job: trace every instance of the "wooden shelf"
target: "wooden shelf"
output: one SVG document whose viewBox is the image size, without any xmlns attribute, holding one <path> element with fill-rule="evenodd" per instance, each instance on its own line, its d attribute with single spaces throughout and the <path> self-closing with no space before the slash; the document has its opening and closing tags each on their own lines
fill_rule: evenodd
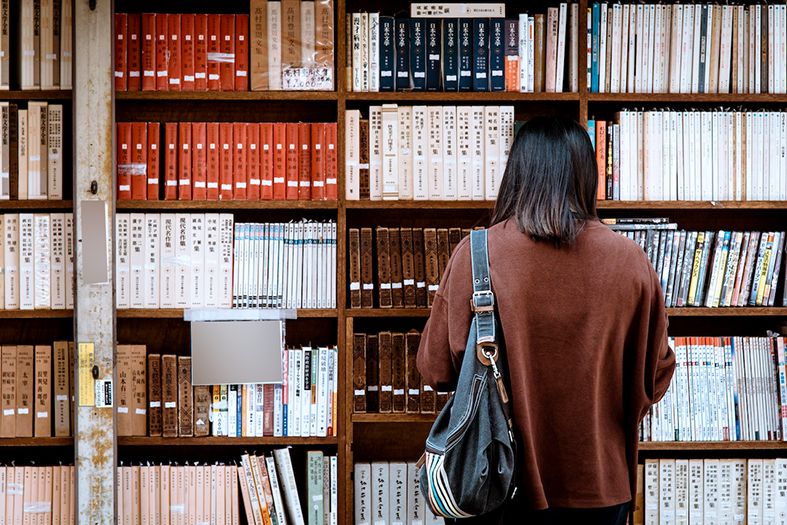
<svg viewBox="0 0 787 525">
<path fill-rule="evenodd" d="M 401 209 L 405 210 L 418 209 L 439 209 L 462 210 L 473 209 L 491 210 L 494 205 L 494 201 L 425 201 L 400 200 L 396 201 L 346 201 L 345 206 L 348 209 L 359 209 L 380 210 Z"/>
<path fill-rule="evenodd" d="M 787 442 L 777 441 L 720 441 L 718 442 L 640 442 L 639 447 L 639 451 L 702 451 L 709 450 L 713 451 L 734 450 L 787 450 Z"/>
<path fill-rule="evenodd" d="M 183 309 L 141 309 L 136 308 L 132 309 L 117 309 L 117 318 L 138 318 L 161 319 L 183 319 Z M 297 309 L 297 318 L 334 318 L 338 317 L 338 309 Z"/>
<path fill-rule="evenodd" d="M 74 437 L 25 437 L 23 438 L 0 438 L 0 448 L 5 447 L 57 447 L 74 446 Z"/>
<path fill-rule="evenodd" d="M 356 308 L 351 309 L 347 308 L 346 313 L 347 317 L 403 317 L 428 317 L 430 313 L 430 308 L 419 308 L 405 309 L 399 308 L 395 309 L 365 308 L 360 309 Z"/>
<path fill-rule="evenodd" d="M 70 310 L 0 310 L 0 319 L 42 318 L 43 319 L 50 318 L 68 318 L 73 317 L 73 310 L 69 309 Z"/>
<path fill-rule="evenodd" d="M 307 438 L 293 437 L 243 437 L 239 438 L 221 437 L 188 437 L 170 438 L 142 436 L 138 437 L 118 437 L 118 446 L 138 447 L 183 446 L 269 446 L 327 445 L 325 446 L 337 445 L 339 441 L 337 437 L 318 438 L 314 437 Z"/>
<path fill-rule="evenodd" d="M 680 209 L 697 210 L 708 210 L 712 209 L 717 210 L 729 209 L 742 210 L 748 209 L 759 210 L 766 210 L 770 209 L 779 210 L 787 209 L 787 201 L 620 201 L 602 200 L 597 202 L 597 209 L 653 209 L 676 210 Z"/>
<path fill-rule="evenodd" d="M 726 307 L 722 308 L 690 307 L 682 307 L 680 308 L 667 308 L 667 312 L 670 317 L 728 317 L 733 316 L 764 317 L 772 317 L 787 316 L 787 307 Z M 348 317 L 359 318 L 386 317 L 428 317 L 431 309 L 425 308 L 404 309 L 400 308 L 393 309 L 371 308 L 363 309 L 349 308 L 345 311 Z"/>
<path fill-rule="evenodd" d="M 404 92 L 349 92 L 345 93 L 346 100 L 359 101 L 384 101 L 392 103 L 399 101 L 417 101 L 476 102 L 524 102 L 528 101 L 549 102 L 570 102 L 579 101 L 579 94 L 575 92 L 571 93 L 532 93 L 498 92 L 421 92 L 406 91 Z"/>
<path fill-rule="evenodd" d="M 276 200 L 223 200 L 219 201 L 211 200 L 159 200 L 143 201 L 121 200 L 116 203 L 117 211 L 134 210 L 209 210 L 224 211 L 243 210 L 266 209 L 287 210 L 338 209 L 338 201 Z"/>
<path fill-rule="evenodd" d="M 115 91 L 115 99 L 119 101 L 126 100 L 155 100 L 176 101 L 180 100 L 191 101 L 284 101 L 291 100 L 300 102 L 337 100 L 338 96 L 336 91 Z"/>
<path fill-rule="evenodd" d="M 599 102 L 635 102 L 640 104 L 669 102 L 683 105 L 695 103 L 712 103 L 716 105 L 750 103 L 756 104 L 761 103 L 787 104 L 787 95 L 783 94 L 674 94 L 652 93 L 586 93 L 588 103 Z"/>
<path fill-rule="evenodd" d="M 72 90 L 10 90 L 8 91 L 0 91 L 0 100 L 64 100 L 72 98 Z"/>
<path fill-rule="evenodd" d="M 374 423 L 378 424 L 393 423 L 433 423 L 438 414 L 403 414 L 399 413 L 395 414 L 363 413 L 353 413 L 351 419 L 353 423 Z"/>
<path fill-rule="evenodd" d="M 11 210 L 73 210 L 73 201 L 69 200 L 0 200 L 0 210 L 6 211 Z"/>
</svg>

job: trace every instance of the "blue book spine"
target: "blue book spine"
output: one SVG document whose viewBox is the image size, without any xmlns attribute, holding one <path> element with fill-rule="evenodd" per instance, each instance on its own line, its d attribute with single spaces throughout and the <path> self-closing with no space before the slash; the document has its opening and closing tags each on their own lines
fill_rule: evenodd
<svg viewBox="0 0 787 525">
<path fill-rule="evenodd" d="M 237 385 L 237 414 L 236 423 L 237 431 L 236 436 L 241 437 L 243 436 L 243 423 L 245 414 L 243 412 L 243 406 L 242 402 L 243 398 L 243 390 L 242 385 Z"/>
<path fill-rule="evenodd" d="M 395 44 L 396 48 L 396 81 L 395 83 L 397 91 L 409 90 L 411 87 L 411 81 L 409 65 L 410 55 L 410 20 L 407 18 L 395 18 L 396 36 Z"/>
<path fill-rule="evenodd" d="M 459 87 L 459 75 L 458 32 L 458 19 L 453 18 L 443 19 L 443 87 L 444 91 L 458 91 Z"/>
<path fill-rule="evenodd" d="M 394 17 L 380 16 L 379 20 L 380 42 L 380 55 L 379 59 L 380 69 L 380 83 L 379 87 L 380 91 L 389 92 L 394 91 L 395 87 L 395 72 L 396 68 L 395 63 L 396 54 L 395 47 L 395 34 Z"/>
<path fill-rule="evenodd" d="M 441 33 L 441 20 L 436 18 L 426 19 L 426 52 L 427 56 L 426 67 L 426 89 L 429 91 L 440 91 L 441 85 L 441 46 L 442 42 Z"/>
<path fill-rule="evenodd" d="M 480 92 L 485 92 L 489 90 L 488 74 L 489 68 L 489 19 L 481 18 L 477 18 L 473 20 L 473 91 Z"/>
<path fill-rule="evenodd" d="M 459 91 L 472 91 L 473 81 L 472 82 L 473 62 L 473 49 L 472 20 L 464 18 L 459 20 Z"/>
<path fill-rule="evenodd" d="M 489 81 L 489 90 L 496 92 L 505 91 L 505 20 L 501 18 L 494 18 L 490 20 L 490 24 Z"/>
<path fill-rule="evenodd" d="M 425 25 L 424 19 L 418 18 L 414 18 L 410 20 L 410 70 L 412 77 L 412 87 L 413 91 L 425 91 L 426 87 L 426 58 Z"/>
<path fill-rule="evenodd" d="M 596 120 L 588 120 L 587 127 L 590 140 L 594 151 L 596 150 Z"/>
<path fill-rule="evenodd" d="M 598 3 L 594 3 L 592 7 L 592 44 L 591 67 L 591 92 L 599 92 L 599 73 L 598 69 L 599 51 L 599 36 L 600 14 L 600 6 Z"/>
</svg>

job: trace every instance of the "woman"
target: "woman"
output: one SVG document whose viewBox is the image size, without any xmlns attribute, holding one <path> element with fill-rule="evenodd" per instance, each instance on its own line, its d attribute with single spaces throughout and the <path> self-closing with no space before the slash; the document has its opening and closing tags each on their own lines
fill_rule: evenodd
<svg viewBox="0 0 787 525">
<path fill-rule="evenodd" d="M 638 425 L 648 410 L 668 389 L 676 360 L 666 341 L 668 322 L 659 281 L 643 250 L 636 243 L 608 229 L 596 216 L 597 164 L 586 130 L 570 119 L 537 117 L 527 122 L 516 135 L 487 234 L 491 279 L 506 345 L 514 419 L 518 436 L 517 495 L 505 508 L 505 523 L 540 524 L 625 524 L 636 485 Z M 425 381 L 438 390 L 454 390 L 471 322 L 470 300 L 472 293 L 470 247 L 467 237 L 457 246 L 443 277 L 418 349 L 418 367 Z M 497 523 L 499 516 L 478 518 L 479 523 Z"/>
</svg>

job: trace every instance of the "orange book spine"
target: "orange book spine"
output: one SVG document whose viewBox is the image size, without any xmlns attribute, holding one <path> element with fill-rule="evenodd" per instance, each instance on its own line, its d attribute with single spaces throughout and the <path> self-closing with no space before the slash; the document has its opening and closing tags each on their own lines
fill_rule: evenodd
<svg viewBox="0 0 787 525">
<path fill-rule="evenodd" d="M 325 158 L 324 151 L 325 129 L 326 125 L 323 123 L 313 123 L 311 127 L 311 200 L 325 200 Z"/>
<path fill-rule="evenodd" d="M 519 85 L 520 76 L 519 59 L 518 55 L 506 56 L 505 67 L 505 81 L 506 91 L 511 92 L 520 92 L 520 83 Z"/>
<path fill-rule="evenodd" d="M 147 137 L 148 141 L 147 160 L 147 200 L 159 200 L 159 185 L 160 163 L 160 123 L 151 121 L 148 125 L 148 132 Z"/>
<path fill-rule="evenodd" d="M 234 158 L 234 165 L 233 180 L 234 184 L 233 195 L 233 199 L 238 200 L 247 200 L 247 154 L 246 150 L 247 134 L 247 123 L 235 123 L 233 126 L 233 140 L 235 145 L 233 154 Z"/>
<path fill-rule="evenodd" d="M 219 60 L 221 31 L 221 15 L 215 14 L 209 14 L 208 20 L 207 63 L 207 89 L 213 91 L 217 91 L 221 89 L 220 76 L 220 64 Z"/>
<path fill-rule="evenodd" d="M 141 91 L 141 18 L 139 14 L 129 14 L 127 19 L 128 25 L 127 31 L 128 35 L 128 54 L 127 59 L 128 79 L 128 83 L 127 87 L 129 91 Z"/>
<path fill-rule="evenodd" d="M 126 91 L 128 83 L 127 80 L 127 24 L 127 15 L 123 13 L 116 13 L 114 21 L 115 25 L 115 57 L 114 86 L 116 91 Z"/>
<path fill-rule="evenodd" d="M 338 200 L 338 188 L 337 184 L 338 170 L 338 155 L 337 132 L 337 123 L 327 123 L 325 127 L 326 132 L 325 137 L 326 146 L 325 153 L 325 168 L 326 166 L 325 184 L 326 200 Z"/>
<path fill-rule="evenodd" d="M 233 143 L 233 123 L 220 123 L 219 125 L 221 150 L 220 155 L 219 190 L 219 196 L 220 200 L 231 200 L 233 195 L 233 164 L 234 158 L 232 149 Z"/>
<path fill-rule="evenodd" d="M 597 200 L 604 200 L 606 191 L 606 155 L 607 151 L 606 144 L 606 121 L 602 120 L 596 120 L 596 156 L 598 171 L 598 177 Z"/>
<path fill-rule="evenodd" d="M 147 142 L 147 124 L 143 122 L 133 122 L 132 127 L 131 178 L 131 200 L 146 200 L 147 196 L 147 151 L 148 147 Z"/>
<path fill-rule="evenodd" d="M 176 200 L 178 197 L 178 123 L 165 123 L 165 185 L 164 196 L 165 200 Z"/>
<path fill-rule="evenodd" d="M 299 165 L 299 152 L 298 148 L 299 134 L 299 127 L 298 123 L 286 123 L 286 164 L 285 168 L 286 184 L 286 200 L 298 200 Z"/>
<path fill-rule="evenodd" d="M 311 163 L 311 130 L 312 124 L 308 123 L 298 123 L 298 129 L 299 137 L 297 146 L 299 149 L 299 177 L 298 200 L 311 200 L 311 174 L 312 170 Z"/>
<path fill-rule="evenodd" d="M 247 169 L 248 177 L 247 198 L 250 200 L 260 200 L 260 124 L 258 123 L 249 123 L 247 126 Z"/>
<path fill-rule="evenodd" d="M 261 123 L 260 126 L 260 162 L 261 168 L 260 179 L 260 200 L 269 200 L 273 199 L 274 147 L 273 133 L 274 125 L 270 123 Z"/>
<path fill-rule="evenodd" d="M 168 15 L 159 13 L 155 15 L 156 35 L 156 66 L 155 89 L 161 91 L 167 91 L 169 88 L 168 76 L 169 68 L 169 48 Z"/>
<path fill-rule="evenodd" d="M 197 14 L 195 17 L 194 42 L 194 69 L 195 85 L 194 89 L 198 91 L 207 91 L 207 53 L 208 31 L 208 15 L 204 14 Z"/>
<path fill-rule="evenodd" d="M 221 15 L 221 21 L 220 32 L 221 36 L 220 51 L 222 57 L 220 63 L 220 89 L 223 91 L 233 91 L 235 84 L 235 15 Z"/>
<path fill-rule="evenodd" d="M 150 13 L 145 13 L 141 15 L 141 57 L 142 71 L 141 86 L 143 91 L 152 91 L 156 89 L 156 14 Z"/>
<path fill-rule="evenodd" d="M 287 125 L 284 123 L 274 123 L 273 128 L 273 199 L 278 200 L 285 200 L 287 186 L 285 181 L 286 171 L 286 137 Z"/>
<path fill-rule="evenodd" d="M 207 196 L 206 191 L 207 172 L 206 137 L 206 123 L 202 122 L 194 122 L 192 125 L 192 164 L 193 172 L 192 177 L 193 181 L 192 186 L 192 200 L 206 200 Z"/>
<path fill-rule="evenodd" d="M 181 19 L 181 89 L 185 91 L 191 91 L 195 90 L 195 70 L 194 62 L 195 58 L 194 53 L 195 14 L 182 14 Z"/>
<path fill-rule="evenodd" d="M 178 174 L 178 200 L 191 200 L 192 160 L 191 150 L 192 138 L 192 123 L 188 122 L 181 122 L 179 125 L 178 137 L 179 141 L 179 148 L 178 163 L 179 167 Z"/>
<path fill-rule="evenodd" d="M 131 200 L 131 160 L 132 128 L 131 123 L 124 123 L 122 122 L 117 124 L 117 182 L 118 186 L 117 197 L 118 200 Z"/>
<path fill-rule="evenodd" d="M 219 123 L 213 122 L 206 124 L 207 136 L 207 165 L 206 180 L 207 184 L 206 193 L 207 200 L 219 200 L 219 194 L 220 151 L 219 128 Z"/>
<path fill-rule="evenodd" d="M 181 82 L 181 72 L 182 68 L 181 57 L 181 14 L 167 14 L 169 39 L 168 46 L 168 74 L 169 90 L 178 91 L 182 89 Z"/>
<path fill-rule="evenodd" d="M 248 35 L 249 29 L 249 15 L 243 14 L 239 14 L 235 16 L 235 84 L 234 89 L 237 91 L 248 91 L 249 49 Z"/>
</svg>

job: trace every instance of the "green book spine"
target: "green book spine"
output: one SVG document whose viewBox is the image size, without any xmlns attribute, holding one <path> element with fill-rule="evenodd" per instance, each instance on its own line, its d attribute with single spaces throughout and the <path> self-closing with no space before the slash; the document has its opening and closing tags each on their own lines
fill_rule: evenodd
<svg viewBox="0 0 787 525">
<path fill-rule="evenodd" d="M 307 454 L 307 503 L 308 507 L 307 512 L 307 525 L 325 525 L 324 520 L 323 474 L 323 453 L 320 451 L 309 451 Z"/>
</svg>

